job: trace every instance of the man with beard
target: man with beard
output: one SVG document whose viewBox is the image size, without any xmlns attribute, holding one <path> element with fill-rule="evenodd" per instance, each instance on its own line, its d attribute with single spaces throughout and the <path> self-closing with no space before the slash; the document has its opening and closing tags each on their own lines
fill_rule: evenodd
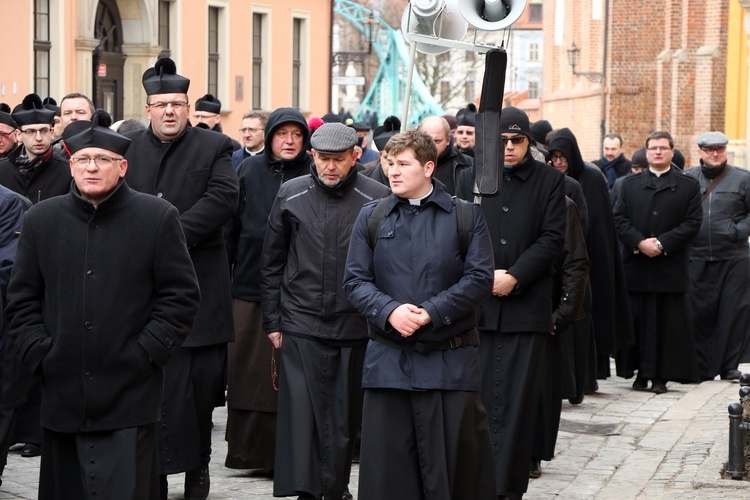
<svg viewBox="0 0 750 500">
<path fill-rule="evenodd" d="M 438 158 L 433 178 L 441 182 L 447 191 L 452 195 L 456 192 L 457 179 L 462 171 L 468 169 L 473 163 L 473 159 L 457 151 L 453 146 L 450 133 L 450 127 L 447 121 L 441 117 L 434 116 L 425 118 L 419 126 L 419 130 L 426 133 L 432 137 L 436 145 L 438 153 Z"/>
<path fill-rule="evenodd" d="M 566 218 L 564 175 L 533 159 L 530 146 L 532 139 L 528 116 L 517 107 L 505 107 L 500 114 L 500 138 L 504 145 L 503 186 L 498 196 L 483 197 L 482 206 L 492 240 L 495 265 L 493 295 L 480 303 L 477 326 L 480 332 L 480 351 L 482 382 L 482 400 L 488 414 L 495 455 L 497 494 L 503 498 L 520 499 L 527 490 L 538 407 L 542 394 L 542 381 L 546 379 L 545 356 L 550 335 L 553 331 L 552 306 L 554 270 L 564 245 Z M 463 173 L 459 181 L 459 197 L 470 200 L 474 182 L 473 169 Z"/>
<path fill-rule="evenodd" d="M 632 164 L 625 156 L 623 152 L 624 141 L 621 135 L 612 133 L 605 136 L 603 140 L 603 157 L 593 162 L 597 166 L 602 170 L 607 180 L 608 187 L 611 191 L 616 180 L 630 173 Z"/>
<path fill-rule="evenodd" d="M 352 227 L 363 205 L 389 195 L 389 189 L 376 181 L 359 175 L 355 165 L 359 156 L 356 130 L 340 123 L 329 123 L 319 127 L 310 139 L 315 167 L 309 174 L 286 182 L 280 187 L 269 216 L 263 248 L 261 276 L 263 328 L 276 349 L 280 349 L 282 361 L 279 376 L 278 426 L 274 480 L 274 496 L 299 495 L 300 499 L 334 499 L 351 498 L 348 487 L 355 441 L 362 417 L 362 366 L 368 337 L 366 320 L 348 300 L 343 290 L 344 270 Z M 285 131 L 277 131 L 274 135 L 278 137 Z"/>
<path fill-rule="evenodd" d="M 18 132 L 21 139 L 21 146 L 13 150 L 7 157 L 0 161 L 0 184 L 27 198 L 33 203 L 55 196 L 67 193 L 70 188 L 71 181 L 68 162 L 52 149 L 52 130 L 55 112 L 44 107 L 41 98 L 35 94 L 28 94 L 20 105 L 16 106 L 11 115 L 12 119 L 18 126 Z"/>
<path fill-rule="evenodd" d="M 261 306 L 261 258 L 268 217 L 280 186 L 289 180 L 310 173 L 313 161 L 304 148 L 309 141 L 309 133 L 304 116 L 297 110 L 285 107 L 273 111 L 266 122 L 265 153 L 248 158 L 241 163 L 238 172 L 240 188 L 240 202 L 235 215 L 226 226 L 227 252 L 232 274 L 232 288 L 235 340 L 229 344 L 228 353 L 227 427 L 226 434 L 228 449 L 225 466 L 236 469 L 262 469 L 265 474 L 271 474 L 275 465 L 277 395 L 276 382 L 269 373 L 273 362 L 277 372 L 280 368 L 280 358 L 264 333 Z"/>
<path fill-rule="evenodd" d="M 750 310 L 750 257 L 748 253 L 748 238 L 750 234 L 750 173 L 744 169 L 733 167 L 727 163 L 727 151 L 728 137 L 720 132 L 707 132 L 700 136 L 697 143 L 700 149 L 700 166 L 686 170 L 686 174 L 700 182 L 703 213 L 703 222 L 697 236 L 690 242 L 689 253 L 690 285 L 689 294 L 694 323 L 700 373 L 702 380 L 710 380 L 719 374 L 722 379 L 733 380 L 739 378 L 738 363 L 747 362 L 745 350 L 748 342 L 747 332 Z"/>
<path fill-rule="evenodd" d="M 636 338 L 636 346 L 629 352 L 627 369 L 639 371 L 632 389 L 639 391 L 648 391 L 648 380 L 652 382 L 651 391 L 658 394 L 667 393 L 666 381 L 694 382 L 699 380 L 696 349 L 688 293 L 689 276 L 688 267 L 688 245 L 701 228 L 702 216 L 699 184 L 696 179 L 683 174 L 671 165 L 674 145 L 671 135 L 663 130 L 651 133 L 646 142 L 649 170 L 626 178 L 614 210 L 618 236 L 624 247 L 624 264 Z"/>
<path fill-rule="evenodd" d="M 17 125 L 12 119 L 10 107 L 5 103 L 0 103 L 0 159 L 4 158 L 17 147 L 17 135 L 16 131 Z"/>
<path fill-rule="evenodd" d="M 597 388 L 596 378 L 605 380 L 610 374 L 610 357 L 633 344 L 633 332 L 625 282 L 606 178 L 595 166 L 586 164 L 583 160 L 575 136 L 569 128 L 562 128 L 554 134 L 548 144 L 549 158 L 553 166 L 578 181 L 583 191 L 588 207 L 587 249 L 590 261 L 590 284 L 592 295 L 592 320 L 596 344 L 597 364 L 589 369 L 592 379 L 585 385 L 589 391 Z M 622 371 L 618 368 L 618 375 L 629 377 L 633 374 Z"/>
<path fill-rule="evenodd" d="M 190 105 L 187 94 L 190 81 L 177 73 L 172 59 L 164 58 L 143 73 L 142 82 L 147 95 L 146 110 L 150 123 L 149 129 L 127 133 L 133 142 L 126 155 L 131 167 L 127 171 L 126 180 L 133 189 L 160 197 L 172 203 L 180 212 L 182 226 L 201 289 L 200 309 L 190 334 L 181 347 L 174 352 L 172 360 L 165 370 L 165 387 L 159 432 L 162 495 L 165 499 L 168 490 L 167 475 L 185 472 L 185 499 L 206 499 L 210 488 L 208 465 L 211 455 L 212 408 L 224 405 L 226 344 L 234 339 L 232 319 L 229 272 L 224 243 L 224 224 L 236 211 L 239 190 L 236 172 L 231 160 L 232 142 L 225 135 L 189 126 Z"/>
</svg>

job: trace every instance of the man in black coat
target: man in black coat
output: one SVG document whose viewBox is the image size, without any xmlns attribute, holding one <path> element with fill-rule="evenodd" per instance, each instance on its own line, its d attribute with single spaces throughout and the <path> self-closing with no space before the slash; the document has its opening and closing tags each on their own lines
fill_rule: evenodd
<svg viewBox="0 0 750 500">
<path fill-rule="evenodd" d="M 188 254 L 177 210 L 166 201 L 132 191 L 123 180 L 129 163 L 122 157 L 132 141 L 98 124 L 97 115 L 93 122 L 81 121 L 67 127 L 63 136 L 72 155 L 70 170 L 75 184 L 70 193 L 32 206 L 25 218 L 9 286 L 7 313 L 10 319 L 10 335 L 20 358 L 42 381 L 42 424 L 44 432 L 39 491 L 39 499 L 82 498 L 145 499 L 159 496 L 156 427 L 160 416 L 164 377 L 163 368 L 189 333 L 200 299 L 197 279 Z"/>
<path fill-rule="evenodd" d="M 584 162 L 575 136 L 569 128 L 562 128 L 554 134 L 548 145 L 550 163 L 556 168 L 577 180 L 583 191 L 588 207 L 588 229 L 584 228 L 591 267 L 590 272 L 590 284 L 592 295 L 592 306 L 591 313 L 596 344 L 597 363 L 588 370 L 592 377 L 585 385 L 585 391 L 598 389 L 596 378 L 605 379 L 610 375 L 610 356 L 633 344 L 633 331 L 621 258 L 612 213 L 606 178 L 598 168 Z M 625 376 L 633 375 L 621 372 L 618 364 L 618 374 Z"/>
<path fill-rule="evenodd" d="M 226 233 L 228 258 L 232 273 L 231 289 L 235 330 L 235 340 L 228 345 L 227 421 L 226 436 L 228 448 L 225 466 L 237 469 L 263 469 L 267 474 L 273 470 L 275 462 L 277 399 L 276 380 L 269 375 L 269 366 L 273 361 L 278 372 L 281 358 L 271 345 L 262 328 L 261 295 L 261 255 L 270 212 L 280 186 L 287 181 L 310 173 L 314 161 L 304 148 L 309 142 L 309 131 L 304 116 L 296 109 L 284 107 L 271 112 L 266 122 L 264 153 L 246 159 L 239 165 L 240 202 L 234 217 L 227 224 Z"/>
<path fill-rule="evenodd" d="M 342 123 L 327 123 L 317 129 L 310 140 L 315 166 L 309 174 L 289 181 L 280 187 L 270 213 L 263 248 L 261 277 L 263 328 L 276 349 L 281 349 L 282 360 L 279 381 L 278 427 L 274 479 L 274 495 L 340 499 L 347 493 L 355 438 L 360 427 L 362 407 L 362 365 L 368 337 L 366 321 L 347 299 L 343 289 L 344 266 L 352 227 L 363 205 L 389 195 L 389 189 L 376 181 L 359 175 L 355 167 L 360 152 L 355 150 L 357 133 Z"/>
<path fill-rule="evenodd" d="M 663 130 L 650 134 L 645 144 L 650 169 L 626 178 L 614 210 L 618 236 L 624 247 L 624 263 L 636 338 L 636 345 L 629 358 L 629 370 L 639 370 L 632 389 L 644 391 L 648 390 L 648 379 L 652 381 L 651 391 L 659 394 L 667 392 L 666 381 L 694 382 L 699 380 L 696 350 L 688 294 L 688 244 L 699 231 L 702 221 L 700 186 L 697 180 L 684 174 L 671 166 L 674 144 L 671 135 Z"/>
<path fill-rule="evenodd" d="M 70 175 L 67 161 L 52 149 L 52 128 L 54 121 L 55 112 L 44 107 L 41 98 L 35 94 L 29 94 L 13 111 L 11 115 L 20 132 L 21 146 L 16 148 L 0 161 L 0 184 L 36 203 L 45 199 L 67 193 L 70 187 Z"/>
<path fill-rule="evenodd" d="M 532 135 L 527 114 L 514 106 L 502 109 L 500 130 L 504 147 L 503 185 L 499 196 L 484 197 L 481 206 L 487 220 L 492 240 L 495 265 L 493 295 L 480 303 L 478 318 L 482 381 L 482 399 L 488 414 L 495 453 L 497 495 L 520 499 L 527 490 L 538 404 L 541 396 L 541 382 L 546 379 L 543 359 L 549 337 L 553 330 L 552 303 L 554 270 L 564 243 L 566 224 L 564 175 L 544 164 L 533 159 L 530 147 Z M 461 175 L 458 196 L 470 200 L 473 178 L 469 171 Z"/>
<path fill-rule="evenodd" d="M 165 393 L 159 437 L 161 448 L 162 483 L 166 495 L 167 475 L 186 471 L 185 490 L 187 499 L 205 498 L 209 491 L 208 463 L 210 459 L 213 408 L 224 404 L 226 345 L 233 337 L 229 270 L 224 243 L 223 225 L 235 212 L 238 200 L 238 184 L 236 172 L 231 160 L 232 145 L 228 137 L 211 131 L 189 126 L 188 118 L 190 111 L 187 94 L 189 80 L 177 74 L 174 62 L 169 59 L 161 59 L 143 74 L 143 84 L 147 94 L 146 112 L 150 122 L 148 129 L 127 133 L 134 143 L 126 156 L 132 166 L 127 173 L 126 179 L 133 189 L 163 198 L 179 209 L 182 226 L 201 289 L 202 300 L 192 331 L 166 370 Z"/>
<path fill-rule="evenodd" d="M 0 159 L 4 158 L 17 147 L 17 135 L 16 133 L 17 125 L 13 119 L 10 112 L 10 107 L 5 103 L 0 103 Z"/>
<path fill-rule="evenodd" d="M 613 133 L 609 133 L 604 137 L 602 145 L 603 157 L 592 162 L 604 173 L 607 180 L 608 187 L 611 191 L 616 180 L 630 173 L 632 165 L 631 161 L 626 158 L 623 152 L 624 141 L 621 135 Z"/>
</svg>

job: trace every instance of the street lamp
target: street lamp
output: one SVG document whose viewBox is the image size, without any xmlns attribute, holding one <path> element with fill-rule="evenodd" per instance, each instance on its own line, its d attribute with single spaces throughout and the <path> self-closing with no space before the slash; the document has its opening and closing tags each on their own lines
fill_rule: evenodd
<svg viewBox="0 0 750 500">
<path fill-rule="evenodd" d="M 568 62 L 572 68 L 573 75 L 578 76 L 583 76 L 587 78 L 594 83 L 600 83 L 603 78 L 603 74 L 600 72 L 576 72 L 575 68 L 579 62 L 580 50 L 576 45 L 574 41 L 571 46 L 567 51 Z"/>
<path fill-rule="evenodd" d="M 380 23 L 375 17 L 374 13 L 371 11 L 367 19 L 362 22 L 365 26 L 366 35 L 368 43 L 368 51 L 367 49 L 368 56 L 372 51 L 372 44 L 376 41 L 377 37 L 380 27 Z"/>
</svg>

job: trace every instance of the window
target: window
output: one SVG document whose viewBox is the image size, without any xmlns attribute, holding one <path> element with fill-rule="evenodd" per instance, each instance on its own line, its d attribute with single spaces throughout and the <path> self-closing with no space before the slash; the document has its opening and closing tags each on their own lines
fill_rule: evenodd
<svg viewBox="0 0 750 500">
<path fill-rule="evenodd" d="M 475 94 L 475 81 L 466 81 L 464 91 L 464 100 L 467 102 L 474 102 Z"/>
<path fill-rule="evenodd" d="M 450 82 L 446 81 L 441 81 L 440 84 L 440 102 L 442 103 L 446 103 L 449 101 L 450 97 Z"/>
<path fill-rule="evenodd" d="M 35 92 L 43 98 L 50 95 L 50 51 L 51 47 L 50 34 L 50 10 L 49 0 L 35 0 L 34 11 L 34 84 Z"/>
<path fill-rule="evenodd" d="M 159 44 L 162 49 L 158 58 L 171 57 L 170 42 L 170 7 L 171 3 L 170 0 L 159 0 L 159 21 L 158 36 Z"/>
<path fill-rule="evenodd" d="M 529 22 L 536 23 L 542 22 L 542 3 L 534 3 L 528 5 L 529 11 Z"/>
<path fill-rule="evenodd" d="M 252 109 L 257 110 L 262 109 L 262 91 L 263 61 L 263 34 L 264 14 L 253 13 L 252 32 L 252 101 Z"/>
<path fill-rule="evenodd" d="M 530 99 L 534 99 L 539 98 L 540 94 L 540 86 L 538 81 L 529 81 L 528 84 L 528 98 Z"/>
<path fill-rule="evenodd" d="M 209 7 L 208 20 L 208 93 L 218 96 L 219 94 L 219 7 Z"/>
<path fill-rule="evenodd" d="M 529 43 L 528 52 L 528 61 L 536 62 L 539 61 L 540 57 L 539 43 Z"/>
<path fill-rule="evenodd" d="M 292 107 L 296 109 L 300 109 L 301 93 L 300 85 L 301 83 L 301 69 L 302 61 L 301 48 L 302 28 L 303 20 L 296 17 L 293 21 L 292 46 Z"/>
</svg>

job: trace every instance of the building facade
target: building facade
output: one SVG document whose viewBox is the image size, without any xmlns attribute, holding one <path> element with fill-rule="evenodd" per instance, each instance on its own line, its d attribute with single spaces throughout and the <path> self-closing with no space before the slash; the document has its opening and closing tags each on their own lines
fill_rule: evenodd
<svg viewBox="0 0 750 500">
<path fill-rule="evenodd" d="M 270 110 L 283 106 L 293 106 L 308 114 L 323 114 L 330 106 L 331 0 L 16 0 L 3 2 L 3 16 L 6 21 L 0 35 L 0 44 L 12 48 L 13 57 L 6 57 L 0 68 L 0 100 L 14 107 L 31 91 L 58 99 L 70 92 L 80 92 L 92 97 L 96 105 L 105 109 L 116 119 L 145 119 L 146 96 L 141 84 L 141 76 L 161 55 L 175 59 L 179 73 L 191 79 L 190 102 L 209 92 L 221 99 L 224 130 L 231 133 L 239 128 L 242 114 L 251 110 Z"/>
</svg>

